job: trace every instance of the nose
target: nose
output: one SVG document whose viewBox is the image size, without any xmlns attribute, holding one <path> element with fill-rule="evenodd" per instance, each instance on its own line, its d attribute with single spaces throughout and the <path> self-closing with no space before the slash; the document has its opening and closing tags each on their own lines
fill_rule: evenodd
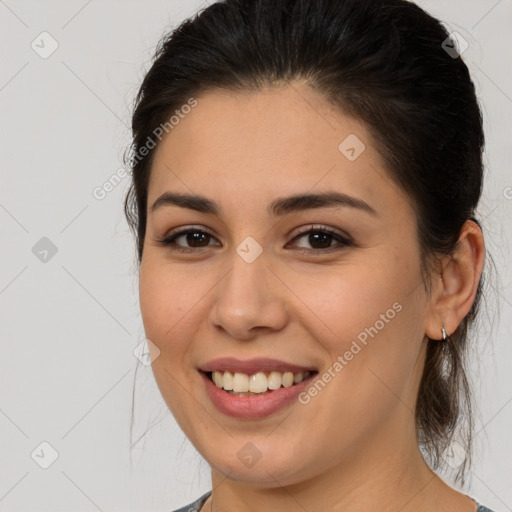
<svg viewBox="0 0 512 512">
<path fill-rule="evenodd" d="M 216 300 L 212 307 L 210 319 L 213 325 L 226 331 L 231 337 L 242 340 L 250 340 L 267 329 L 270 332 L 280 330 L 287 324 L 287 312 L 284 304 L 286 288 L 276 276 L 274 272 L 267 264 L 266 259 L 262 253 L 254 262 L 248 263 L 236 253 L 233 256 L 233 264 L 231 268 L 215 289 Z"/>
</svg>

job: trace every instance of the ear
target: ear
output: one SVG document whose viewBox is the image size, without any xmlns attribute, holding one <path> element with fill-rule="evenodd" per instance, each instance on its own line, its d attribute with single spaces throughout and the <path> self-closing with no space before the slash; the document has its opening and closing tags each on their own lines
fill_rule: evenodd
<svg viewBox="0 0 512 512">
<path fill-rule="evenodd" d="M 467 220 L 463 225 L 456 248 L 452 254 L 444 257 L 441 263 L 440 273 L 433 276 L 432 291 L 430 298 L 430 306 L 426 320 L 425 333 L 430 339 L 442 339 L 442 328 L 444 324 L 447 335 L 451 335 L 458 327 L 471 308 L 474 300 L 479 282 L 483 269 L 485 258 L 485 246 L 482 232 L 479 226 L 471 220 Z"/>
</svg>

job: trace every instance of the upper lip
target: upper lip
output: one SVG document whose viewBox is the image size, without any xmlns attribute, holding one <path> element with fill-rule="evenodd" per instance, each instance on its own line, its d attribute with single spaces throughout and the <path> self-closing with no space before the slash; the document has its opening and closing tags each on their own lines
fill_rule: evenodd
<svg viewBox="0 0 512 512">
<path fill-rule="evenodd" d="M 283 373 L 289 371 L 296 373 L 310 371 L 310 372 L 317 371 L 313 368 L 290 363 L 281 360 L 265 358 L 254 358 L 246 360 L 241 360 L 234 358 L 228 357 L 226 358 L 218 358 L 210 361 L 199 368 L 202 372 L 221 371 L 226 371 L 243 373 L 251 375 L 258 372 L 264 372 L 277 371 Z"/>
</svg>

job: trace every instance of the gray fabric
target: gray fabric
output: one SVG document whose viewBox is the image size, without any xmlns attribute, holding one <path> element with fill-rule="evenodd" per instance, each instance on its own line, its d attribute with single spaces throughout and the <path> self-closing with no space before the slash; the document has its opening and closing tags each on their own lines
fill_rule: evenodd
<svg viewBox="0 0 512 512">
<path fill-rule="evenodd" d="M 210 491 L 203 495 L 194 502 L 186 506 L 173 512 L 198 512 L 203 505 L 211 494 L 211 491 Z M 492 510 L 484 506 L 477 503 L 478 508 L 476 512 L 493 512 Z"/>
<path fill-rule="evenodd" d="M 175 511 L 173 512 L 198 512 L 202 506 L 211 494 L 211 491 L 209 491 L 194 502 L 186 506 Z M 488 512 L 485 510 L 483 511 L 477 511 L 480 512 Z"/>
</svg>

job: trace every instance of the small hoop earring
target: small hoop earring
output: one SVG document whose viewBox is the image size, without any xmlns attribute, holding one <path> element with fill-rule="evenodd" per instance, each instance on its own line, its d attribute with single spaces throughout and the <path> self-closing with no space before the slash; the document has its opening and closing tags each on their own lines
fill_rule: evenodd
<svg viewBox="0 0 512 512">
<path fill-rule="evenodd" d="M 443 341 L 446 341 L 447 337 L 446 331 L 444 326 L 443 324 L 442 331 L 442 337 Z"/>
</svg>

